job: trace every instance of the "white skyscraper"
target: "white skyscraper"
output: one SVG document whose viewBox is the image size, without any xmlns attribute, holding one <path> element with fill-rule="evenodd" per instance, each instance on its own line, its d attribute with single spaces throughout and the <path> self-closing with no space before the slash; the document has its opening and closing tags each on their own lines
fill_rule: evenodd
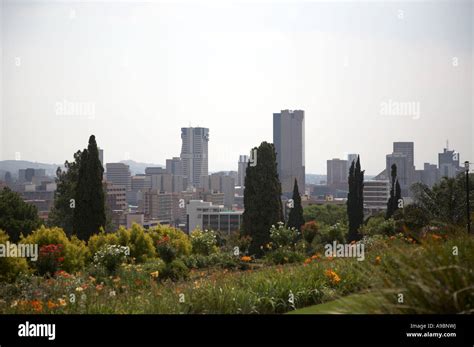
<svg viewBox="0 0 474 347">
<path fill-rule="evenodd" d="M 190 127 L 181 129 L 182 146 L 180 158 L 181 158 L 183 175 L 186 177 L 189 186 L 200 187 L 201 181 L 201 176 L 208 176 L 208 153 L 209 129 L 198 127 L 196 128 Z"/>
</svg>

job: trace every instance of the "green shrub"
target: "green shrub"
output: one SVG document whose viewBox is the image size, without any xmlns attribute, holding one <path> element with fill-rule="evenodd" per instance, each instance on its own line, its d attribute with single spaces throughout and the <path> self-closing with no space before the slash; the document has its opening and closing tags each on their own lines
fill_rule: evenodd
<svg viewBox="0 0 474 347">
<path fill-rule="evenodd" d="M 87 244 L 90 252 L 90 256 L 92 256 L 96 253 L 102 248 L 107 245 L 118 245 L 120 244 L 116 233 L 107 233 L 103 231 L 99 233 L 91 236 L 89 239 Z M 122 245 L 125 247 L 126 243 Z"/>
<path fill-rule="evenodd" d="M 302 262 L 305 258 L 304 254 L 300 252 L 291 250 L 287 248 L 278 248 L 267 253 L 265 257 L 265 261 L 270 264 L 274 264 L 276 265 Z"/>
<path fill-rule="evenodd" d="M 126 247 L 129 247 L 130 253 L 130 257 L 134 259 L 137 263 L 141 263 L 156 256 L 156 252 L 151 235 L 144 230 L 140 225 L 134 223 L 130 230 L 122 226 L 114 233 L 108 233 L 102 232 L 98 234 L 91 236 L 88 242 L 89 248 L 92 255 L 96 253 L 106 245 L 118 245 Z"/>
<path fill-rule="evenodd" d="M 165 235 L 162 239 L 158 240 L 157 239 L 156 246 L 157 253 L 162 260 L 166 263 L 170 263 L 174 260 L 176 259 L 178 251 L 177 250 L 173 245 L 170 240 L 169 236 Z"/>
<path fill-rule="evenodd" d="M 217 241 L 215 232 L 211 230 L 206 230 L 202 231 L 197 229 L 192 231 L 190 235 L 193 253 L 195 254 L 208 255 L 217 252 Z"/>
<path fill-rule="evenodd" d="M 153 243 L 156 249 L 159 241 L 165 237 L 169 238 L 170 247 L 172 247 L 177 256 L 183 256 L 191 254 L 192 246 L 189 237 L 185 233 L 178 229 L 169 226 L 163 225 L 159 225 L 147 231 L 153 239 Z M 157 252 L 159 253 L 157 248 Z"/>
<path fill-rule="evenodd" d="M 390 236 L 396 234 L 397 230 L 395 221 L 391 218 L 387 220 L 382 216 L 374 216 L 368 220 L 367 224 L 361 228 L 361 233 L 366 236 L 383 235 Z"/>
<path fill-rule="evenodd" d="M 182 260 L 188 268 L 199 269 L 211 267 L 219 267 L 225 269 L 234 269 L 239 267 L 239 258 L 233 255 L 228 252 L 218 252 L 207 256 L 200 254 L 193 254 L 182 258 Z"/>
<path fill-rule="evenodd" d="M 310 245 L 318 233 L 320 228 L 318 223 L 315 221 L 310 221 L 305 223 L 302 227 L 302 234 L 305 241 Z"/>
<path fill-rule="evenodd" d="M 28 274 L 29 270 L 27 260 L 24 258 L 0 257 L 0 282 L 6 282 L 10 283 L 15 281 L 21 274 Z M 0 230 L 0 244 L 5 245 L 8 240 L 9 242 L 9 236 L 2 230 Z"/>
<path fill-rule="evenodd" d="M 129 248 L 124 246 L 114 245 L 104 245 L 98 252 L 94 254 L 93 260 L 96 267 L 103 268 L 110 274 L 114 274 L 121 264 L 124 263 L 129 255 Z"/>
<path fill-rule="evenodd" d="M 152 237 L 147 233 L 144 230 L 140 225 L 134 223 L 129 231 L 130 235 L 129 243 L 130 251 L 130 256 L 135 259 L 136 262 L 141 263 L 156 256 L 155 246 L 154 246 Z"/>
<path fill-rule="evenodd" d="M 274 248 L 285 247 L 289 248 L 294 249 L 297 241 L 300 234 L 297 229 L 293 228 L 286 228 L 283 222 L 279 222 L 276 228 L 273 224 L 270 230 L 270 238 Z"/>
<path fill-rule="evenodd" d="M 336 241 L 340 243 L 344 243 L 345 239 L 348 229 L 346 224 L 337 223 L 331 226 L 325 225 L 321 227 L 320 231 L 314 239 L 313 242 L 313 246 L 324 245 Z"/>
<path fill-rule="evenodd" d="M 69 240 L 64 231 L 60 228 L 55 227 L 49 228 L 42 226 L 26 237 L 22 237 L 20 243 L 27 244 L 38 244 L 38 248 L 49 245 L 61 245 L 62 251 L 56 255 L 59 257 L 64 258 L 59 268 L 70 273 L 74 273 L 83 269 L 88 252 L 86 245 L 75 237 L 73 237 Z M 38 270 L 37 266 L 34 261 L 30 264 Z"/>
<path fill-rule="evenodd" d="M 166 264 L 163 269 L 161 273 L 159 275 L 159 279 L 163 280 L 168 279 L 173 280 L 171 281 L 176 281 L 184 279 L 187 279 L 189 275 L 189 271 L 188 267 L 184 264 L 182 260 L 178 259 L 176 259 L 171 262 Z"/>
</svg>

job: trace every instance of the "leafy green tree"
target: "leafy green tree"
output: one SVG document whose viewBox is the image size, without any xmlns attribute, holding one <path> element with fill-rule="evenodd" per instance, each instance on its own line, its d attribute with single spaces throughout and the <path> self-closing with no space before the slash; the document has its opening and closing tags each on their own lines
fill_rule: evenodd
<svg viewBox="0 0 474 347">
<path fill-rule="evenodd" d="M 455 225 L 464 226 L 467 224 L 466 210 L 466 191 L 465 174 L 461 173 L 456 178 L 450 178 L 444 177 L 436 184 L 431 188 L 422 183 L 416 183 L 410 187 L 414 196 L 414 200 L 417 205 L 430 220 L 432 220 Z M 470 200 L 474 202 L 474 175 L 470 174 L 469 178 L 470 194 Z"/>
<path fill-rule="evenodd" d="M 299 192 L 297 180 L 295 178 L 293 194 L 292 198 L 293 202 L 293 207 L 290 211 L 288 220 L 287 225 L 288 229 L 293 227 L 299 231 L 301 231 L 301 227 L 305 222 L 303 215 L 303 209 L 301 203 L 301 197 Z"/>
<path fill-rule="evenodd" d="M 48 219 L 48 225 L 60 227 L 65 231 L 68 236 L 71 236 L 73 231 L 73 219 L 75 206 L 76 192 L 82 153 L 81 151 L 77 151 L 74 155 L 74 161 L 72 162 L 65 161 L 65 170 L 62 170 L 59 166 L 56 172 L 56 176 L 57 189 L 55 193 L 54 204 Z"/>
<path fill-rule="evenodd" d="M 363 203 L 364 172 L 365 171 L 361 171 L 360 158 L 358 157 L 356 162 L 353 161 L 350 168 L 348 177 L 349 189 L 347 205 L 347 213 L 349 222 L 348 241 L 360 240 L 361 236 L 359 229 L 364 222 Z"/>
<path fill-rule="evenodd" d="M 252 239 L 249 248 L 249 253 L 259 256 L 263 254 L 261 247 L 270 242 L 270 230 L 272 226 L 283 220 L 281 197 L 281 184 L 279 180 L 277 170 L 276 155 L 274 145 L 263 141 L 259 147 L 252 150 L 257 152 L 256 159 L 256 165 L 248 164 L 246 172 L 244 196 L 244 204 L 245 210 L 243 214 L 242 233 L 243 236 L 250 236 Z"/>
<path fill-rule="evenodd" d="M 38 216 L 38 212 L 36 207 L 25 202 L 23 200 L 19 194 L 6 187 L 0 191 L 0 229 L 6 232 L 12 242 L 17 242 L 22 234 L 26 236 L 34 230 L 40 227 L 41 223 L 41 220 Z"/>
<path fill-rule="evenodd" d="M 88 240 L 91 235 L 99 232 L 106 224 L 105 197 L 102 180 L 103 178 L 103 168 L 99 158 L 99 154 L 95 136 L 91 135 L 89 139 L 89 143 L 88 148 L 81 153 L 80 165 L 78 174 L 78 178 L 76 190 L 76 204 L 73 219 L 73 229 L 75 234 L 82 240 Z"/>
<path fill-rule="evenodd" d="M 347 207 L 343 205 L 338 205 L 326 203 L 322 205 L 311 205 L 304 208 L 303 214 L 305 221 L 316 221 L 321 224 L 329 225 L 333 225 L 337 223 L 347 224 Z"/>
</svg>

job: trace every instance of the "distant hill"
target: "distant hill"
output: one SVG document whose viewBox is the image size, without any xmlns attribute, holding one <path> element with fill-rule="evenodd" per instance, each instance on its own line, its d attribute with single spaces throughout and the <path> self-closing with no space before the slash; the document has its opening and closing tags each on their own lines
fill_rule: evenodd
<svg viewBox="0 0 474 347">
<path fill-rule="evenodd" d="M 130 166 L 130 170 L 132 175 L 143 174 L 145 173 L 145 169 L 148 167 L 160 167 L 164 169 L 165 165 L 149 163 L 144 163 L 138 162 L 131 160 L 122 160 L 120 162 Z"/>
<path fill-rule="evenodd" d="M 33 168 L 36 169 L 45 169 L 46 175 L 51 176 L 55 176 L 58 165 L 59 166 L 63 167 L 63 165 L 49 164 L 34 162 L 19 160 L 5 160 L 0 162 L 0 179 L 4 179 L 3 178 L 6 172 L 10 172 L 14 178 L 18 178 L 18 171 L 21 169 Z"/>
</svg>

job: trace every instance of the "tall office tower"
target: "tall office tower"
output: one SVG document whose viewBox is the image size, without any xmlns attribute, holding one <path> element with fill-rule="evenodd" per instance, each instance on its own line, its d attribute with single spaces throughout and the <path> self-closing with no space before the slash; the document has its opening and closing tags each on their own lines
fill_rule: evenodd
<svg viewBox="0 0 474 347">
<path fill-rule="evenodd" d="M 304 110 L 298 110 L 292 111 L 288 110 L 282 110 L 281 113 L 273 113 L 273 139 L 277 156 L 277 169 L 282 188 L 282 194 L 288 196 L 292 195 L 295 177 L 297 180 L 300 193 L 304 195 L 305 187 L 305 133 Z"/>
<path fill-rule="evenodd" d="M 115 185 L 121 185 L 125 187 L 127 191 L 131 191 L 131 175 L 129 166 L 123 163 L 106 163 L 106 178 L 107 182 L 111 182 Z"/>
<path fill-rule="evenodd" d="M 407 159 L 407 165 L 410 170 L 413 166 L 413 171 L 414 169 L 414 142 L 394 142 L 393 145 L 393 153 L 400 153 L 406 155 Z"/>
<path fill-rule="evenodd" d="M 183 175 L 182 165 L 181 158 L 177 157 L 173 157 L 172 159 L 167 159 L 166 162 L 166 170 L 170 173 L 174 175 Z"/>
<path fill-rule="evenodd" d="M 386 170 L 387 176 L 386 174 L 387 179 L 391 182 L 391 168 L 394 163 L 397 168 L 397 178 L 399 182 L 402 194 L 403 197 L 409 196 L 409 178 L 408 157 L 404 154 L 397 152 L 390 154 L 386 155 Z"/>
<path fill-rule="evenodd" d="M 327 186 L 331 186 L 337 188 L 344 188 L 348 186 L 348 163 L 346 160 L 336 159 L 327 160 Z"/>
<path fill-rule="evenodd" d="M 98 148 L 99 154 L 99 159 L 103 167 L 104 163 L 104 150 L 100 148 Z"/>
<path fill-rule="evenodd" d="M 190 127 L 181 129 L 182 146 L 180 158 L 181 158 L 183 174 L 187 179 L 189 186 L 200 187 L 201 177 L 208 175 L 208 153 L 209 129 L 198 127 L 196 128 Z"/>
<path fill-rule="evenodd" d="M 348 165 L 347 169 L 348 171 L 353 161 L 357 161 L 357 159 L 359 155 L 360 154 L 348 154 L 347 159 L 347 165 Z"/>
<path fill-rule="evenodd" d="M 443 153 L 438 153 L 438 161 L 439 173 L 440 177 L 446 177 L 450 178 L 455 177 L 459 170 L 460 157 L 459 153 L 458 153 L 453 150 L 449 150 L 448 148 L 444 148 Z"/>
<path fill-rule="evenodd" d="M 437 164 L 424 163 L 424 170 L 422 170 L 421 175 L 421 182 L 425 184 L 431 188 L 432 186 L 438 182 L 439 178 L 439 171 L 436 165 Z"/>
<path fill-rule="evenodd" d="M 246 170 L 248 165 L 249 160 L 249 156 L 245 155 L 241 155 L 239 156 L 238 169 L 237 186 L 244 187 L 245 185 Z"/>
</svg>

